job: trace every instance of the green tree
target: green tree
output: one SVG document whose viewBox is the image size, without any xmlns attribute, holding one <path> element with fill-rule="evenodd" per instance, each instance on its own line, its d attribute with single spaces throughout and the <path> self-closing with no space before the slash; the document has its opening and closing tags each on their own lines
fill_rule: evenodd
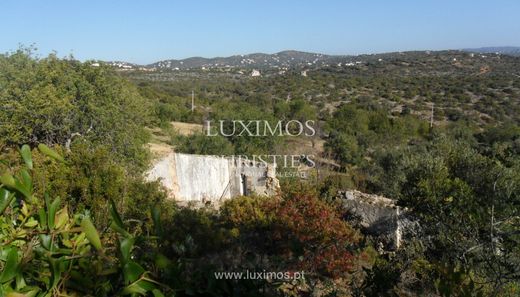
<svg viewBox="0 0 520 297">
<path fill-rule="evenodd" d="M 34 58 L 30 49 L 21 49 L 13 53 L 0 55 L 0 96 L 2 103 L 0 110 L 0 137 L 9 145 L 45 143 L 49 145 L 59 144 L 68 148 L 73 141 L 85 141 L 95 145 L 100 144 L 109 146 L 115 156 L 129 164 L 144 165 L 147 153 L 143 150 L 143 144 L 148 140 L 148 135 L 144 129 L 145 124 L 149 121 L 150 104 L 141 97 L 133 85 L 119 76 L 107 66 L 94 67 L 91 62 L 82 63 L 72 59 L 60 59 L 52 54 L 42 59 Z"/>
</svg>

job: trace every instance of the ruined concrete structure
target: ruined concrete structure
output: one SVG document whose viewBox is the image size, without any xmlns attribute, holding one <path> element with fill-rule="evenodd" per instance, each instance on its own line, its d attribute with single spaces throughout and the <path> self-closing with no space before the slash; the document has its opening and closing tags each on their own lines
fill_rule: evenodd
<svg viewBox="0 0 520 297">
<path fill-rule="evenodd" d="M 275 166 L 239 159 L 227 158 L 215 156 L 195 155 L 175 153 L 170 153 L 156 161 L 152 168 L 146 174 L 148 180 L 160 180 L 167 190 L 170 197 L 178 201 L 187 202 L 218 202 L 235 196 L 253 194 L 270 196 L 275 194 L 279 188 L 279 183 L 276 177 L 276 170 Z"/>
<path fill-rule="evenodd" d="M 256 194 L 266 196 L 275 195 L 279 189 L 279 182 L 276 176 L 276 169 L 273 165 L 245 160 L 213 156 L 183 154 L 171 152 L 160 157 L 146 174 L 148 180 L 159 180 L 167 190 L 170 198 L 185 203 L 210 203 L 218 205 L 221 201 L 242 195 Z M 349 220 L 352 224 L 357 224 L 365 234 L 371 235 L 381 252 L 396 250 L 402 246 L 404 238 L 415 232 L 418 227 L 407 209 L 396 205 L 396 201 L 381 196 L 363 193 L 355 190 L 339 191 L 337 197 L 345 209 L 351 216 Z"/>
<path fill-rule="evenodd" d="M 376 195 L 368 194 L 353 190 L 347 191 L 339 191 L 338 196 L 346 210 L 348 210 L 352 215 L 356 216 L 362 229 L 368 234 L 373 235 L 381 249 L 386 251 L 399 249 L 403 242 L 404 233 L 409 234 L 416 224 L 410 219 L 408 209 L 396 205 L 396 201 L 391 199 Z"/>
</svg>

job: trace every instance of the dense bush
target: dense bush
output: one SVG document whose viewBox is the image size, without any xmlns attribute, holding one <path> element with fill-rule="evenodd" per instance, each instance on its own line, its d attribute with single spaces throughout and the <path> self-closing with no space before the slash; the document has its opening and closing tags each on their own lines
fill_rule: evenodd
<svg viewBox="0 0 520 297">
<path fill-rule="evenodd" d="M 360 244 L 361 235 L 346 223 L 341 217 L 341 212 L 311 194 L 297 191 L 275 200 L 262 198 L 240 197 L 225 203 L 221 209 L 221 214 L 226 226 L 236 231 L 238 238 L 243 241 L 242 246 L 247 247 L 256 254 L 265 255 L 271 262 L 270 270 L 284 270 L 305 271 L 308 278 L 306 284 L 310 286 L 319 279 L 329 278 L 343 281 L 343 289 L 348 289 L 352 280 L 352 272 L 359 270 L 364 266 L 370 266 L 372 254 Z M 268 270 L 268 267 L 261 267 Z"/>
<path fill-rule="evenodd" d="M 37 150 L 33 150 L 33 158 L 35 162 L 34 182 L 36 194 L 42 196 L 46 193 L 53 197 L 60 197 L 63 203 L 67 205 L 72 212 L 89 211 L 94 223 L 102 228 L 108 226 L 109 212 L 109 201 L 114 201 L 122 211 L 125 217 L 141 219 L 150 207 L 165 200 L 166 195 L 157 182 L 145 182 L 143 177 L 137 172 L 132 172 L 113 156 L 109 149 L 103 146 L 91 147 L 85 144 L 79 143 L 72 146 L 70 153 L 63 151 L 59 148 L 56 149 L 66 157 L 66 162 L 51 162 Z M 20 166 L 16 151 L 11 150 L 9 154 L 3 154 L 4 161 L 12 167 Z M 0 164 L 0 170 L 8 170 L 8 166 Z"/>
<path fill-rule="evenodd" d="M 111 232 L 100 234 L 91 221 L 89 211 L 71 212 L 68 205 L 63 206 L 59 197 L 52 197 L 47 194 L 41 195 L 33 187 L 34 172 L 39 171 L 34 165 L 29 146 L 25 145 L 20 150 L 25 164 L 16 172 L 4 171 L 0 177 L 0 262 L 2 269 L 0 276 L 0 296 L 60 296 L 67 295 L 78 296 L 142 295 L 153 291 L 153 296 L 163 296 L 160 290 L 165 289 L 150 277 L 150 272 L 133 260 L 134 246 L 137 237 L 127 231 L 113 203 L 108 207 L 112 222 L 111 228 L 119 234 Z M 57 162 L 64 162 L 62 156 L 41 143 L 38 148 L 41 152 Z"/>
<path fill-rule="evenodd" d="M 188 136 L 175 136 L 173 139 L 172 144 L 176 147 L 176 151 L 181 153 L 209 155 L 234 155 L 234 148 L 232 144 L 224 137 L 219 135 L 220 136 L 209 137 L 205 135 L 199 134 L 196 134 Z"/>
<path fill-rule="evenodd" d="M 517 268 L 520 261 L 520 237 L 518 237 L 518 211 L 520 187 L 520 178 L 517 161 L 508 166 L 493 158 L 481 154 L 467 142 L 454 140 L 443 134 L 433 135 L 432 142 L 424 147 L 408 148 L 394 152 L 386 151 L 377 159 L 377 163 L 366 167 L 369 177 L 368 188 L 398 199 L 401 205 L 411 207 L 421 224 L 421 235 L 419 236 L 423 249 L 414 255 L 408 255 L 412 258 L 421 258 L 437 268 L 424 280 L 422 286 L 426 288 L 437 277 L 443 281 L 462 271 L 466 278 L 469 273 L 466 284 L 472 281 L 475 291 L 497 294 L 501 292 L 508 296 L 504 290 L 509 286 L 518 286 L 517 280 L 520 272 Z M 449 266 L 442 268 L 436 263 L 443 263 Z"/>
<path fill-rule="evenodd" d="M 82 63 L 72 59 L 59 59 L 54 55 L 39 59 L 32 56 L 31 50 L 22 49 L 10 54 L 0 55 L 0 96 L 2 103 L 0 110 L 0 139 L 7 145 L 19 146 L 25 143 L 33 145 L 39 143 L 67 145 L 72 141 L 85 142 L 95 145 L 108 145 L 113 156 L 128 163 L 143 166 L 146 160 L 146 151 L 142 148 L 148 137 L 143 127 L 149 120 L 151 105 L 141 97 L 134 86 L 117 75 L 113 70 L 106 66 L 93 67 L 91 62 Z"/>
</svg>

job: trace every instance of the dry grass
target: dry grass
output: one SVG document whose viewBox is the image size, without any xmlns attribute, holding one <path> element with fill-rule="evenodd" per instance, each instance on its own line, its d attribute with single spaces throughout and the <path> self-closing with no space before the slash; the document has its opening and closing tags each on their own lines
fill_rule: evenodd
<svg viewBox="0 0 520 297">
<path fill-rule="evenodd" d="M 151 142 L 147 144 L 153 158 L 156 159 L 163 157 L 174 151 L 174 147 L 169 144 L 171 136 L 166 133 L 161 128 L 157 127 L 151 128 L 146 128 L 151 132 L 152 136 Z M 175 132 L 179 135 L 185 136 L 203 132 L 203 125 L 199 124 L 188 123 L 180 122 L 171 122 L 172 127 Z"/>
<path fill-rule="evenodd" d="M 163 157 L 174 151 L 172 146 L 165 143 L 148 143 L 148 147 L 151 153 L 153 158 L 156 159 Z"/>
<path fill-rule="evenodd" d="M 175 131 L 180 135 L 187 136 L 187 135 L 191 135 L 197 133 L 203 133 L 203 125 L 199 124 L 188 123 L 182 122 L 171 122 L 171 124 Z"/>
</svg>

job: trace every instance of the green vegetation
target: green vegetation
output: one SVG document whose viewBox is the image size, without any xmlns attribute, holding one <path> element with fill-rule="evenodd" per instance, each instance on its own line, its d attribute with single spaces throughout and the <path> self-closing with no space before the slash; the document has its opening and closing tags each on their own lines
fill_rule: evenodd
<svg viewBox="0 0 520 297">
<path fill-rule="evenodd" d="M 364 62 L 353 66 L 332 66 L 309 69 L 307 77 L 292 69 L 282 75 L 274 72 L 258 78 L 224 74 L 218 71 L 164 72 L 149 73 L 136 71 L 122 74 L 107 66 L 54 57 L 35 58 L 25 49 L 0 56 L 0 280 L 0 296 L 444 296 L 518 296 L 520 289 L 520 80 L 518 70 L 520 58 L 491 55 L 487 60 L 457 52 L 413 53 L 358 57 Z M 278 197 L 238 197 L 222 204 L 219 209 L 183 207 L 168 199 L 159 184 L 143 181 L 143 172 L 149 160 L 145 144 L 151 140 L 147 131 L 159 131 L 177 151 L 201 154 L 313 154 L 319 159 L 315 168 L 308 168 L 309 179 L 281 178 L 282 192 Z M 380 254 L 370 235 L 366 235 L 336 198 L 337 191 L 350 188 L 383 195 L 410 209 L 420 228 L 398 251 Z M 315 137 L 257 137 L 178 135 L 170 126 L 171 120 L 201 124 L 205 121 L 260 120 L 285 123 L 291 120 L 315 120 Z M 305 271 L 304 280 L 216 280 L 215 271 Z M 196 92 L 195 111 L 191 112 L 191 89 Z M 435 103 L 433 123 L 430 127 L 431 103 Z"/>
<path fill-rule="evenodd" d="M 70 59 L 59 59 L 54 55 L 41 59 L 31 58 L 31 49 L 21 49 L 11 54 L 0 56 L 0 97 L 2 101 L 0 116 L 0 145 L 10 147 L 25 144 L 34 145 L 40 143 L 65 146 L 72 142 L 85 142 L 92 145 L 89 147 L 107 146 L 117 158 L 136 165 L 146 165 L 146 153 L 141 147 L 148 140 L 144 127 L 149 120 L 151 105 L 138 94 L 137 89 L 106 67 L 92 67 L 89 62 L 83 63 Z"/>
<path fill-rule="evenodd" d="M 111 229 L 115 232 L 108 232 L 101 235 L 93 224 L 88 212 L 79 212 L 73 213 L 69 211 L 69 203 L 63 203 L 59 197 L 52 198 L 46 193 L 43 197 L 37 194 L 33 186 L 34 170 L 32 156 L 29 146 L 24 145 L 20 151 L 25 163 L 14 176 L 7 172 L 1 176 L 0 201 L 0 239 L 2 243 L 0 258 L 4 264 L 0 276 L 0 292 L 2 296 L 49 296 L 72 295 L 108 296 L 116 294 L 125 295 L 143 294 L 150 292 L 157 296 L 162 296 L 159 283 L 150 278 L 150 271 L 146 271 L 143 267 L 132 259 L 136 239 L 141 240 L 127 231 L 117 211 L 114 203 L 110 203 Z M 39 150 L 52 159 L 63 163 L 63 159 L 59 154 L 40 143 Z"/>
</svg>

